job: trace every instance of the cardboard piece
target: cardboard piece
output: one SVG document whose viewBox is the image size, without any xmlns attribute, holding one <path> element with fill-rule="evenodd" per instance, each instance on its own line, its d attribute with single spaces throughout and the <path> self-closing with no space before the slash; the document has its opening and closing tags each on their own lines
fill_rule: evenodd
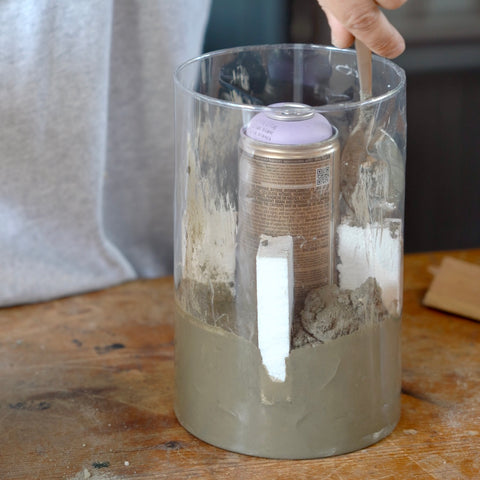
<svg viewBox="0 0 480 480">
<path fill-rule="evenodd" d="M 426 306 L 431 307 L 480 321 L 480 265 L 467 262 L 450 257 L 444 257 L 439 268 L 435 270 L 435 275 L 422 303 Z"/>
</svg>

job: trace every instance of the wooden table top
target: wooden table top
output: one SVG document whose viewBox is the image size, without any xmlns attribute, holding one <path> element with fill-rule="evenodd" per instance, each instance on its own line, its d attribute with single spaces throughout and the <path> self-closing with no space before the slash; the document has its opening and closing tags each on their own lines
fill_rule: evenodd
<svg viewBox="0 0 480 480">
<path fill-rule="evenodd" d="M 332 480 L 399 479 L 480 479 L 480 323 L 423 307 L 421 301 L 431 280 L 427 267 L 439 264 L 445 254 L 480 264 L 480 249 L 405 255 L 405 291 L 402 339 L 403 371 L 402 415 L 399 425 L 389 437 L 366 449 L 346 455 L 324 459 L 295 461 L 261 459 L 232 453 L 208 445 L 189 434 L 178 423 L 173 412 L 173 287 L 171 278 L 133 282 L 105 290 L 44 303 L 0 310 L 0 479 L 210 479 L 328 479 Z"/>
</svg>

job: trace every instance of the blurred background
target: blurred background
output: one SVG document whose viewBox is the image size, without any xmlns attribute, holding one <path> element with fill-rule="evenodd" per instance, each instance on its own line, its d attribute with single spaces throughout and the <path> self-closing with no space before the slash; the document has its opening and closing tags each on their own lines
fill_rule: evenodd
<svg viewBox="0 0 480 480">
<path fill-rule="evenodd" d="M 480 0 L 411 0 L 399 10 L 385 13 L 406 39 L 408 49 L 395 62 L 405 69 L 407 76 L 407 111 L 408 131 L 405 218 L 405 252 L 480 247 Z M 212 0 L 212 10 L 203 51 L 211 51 L 234 46 L 284 42 L 330 44 L 330 32 L 324 15 L 315 0 Z"/>
</svg>

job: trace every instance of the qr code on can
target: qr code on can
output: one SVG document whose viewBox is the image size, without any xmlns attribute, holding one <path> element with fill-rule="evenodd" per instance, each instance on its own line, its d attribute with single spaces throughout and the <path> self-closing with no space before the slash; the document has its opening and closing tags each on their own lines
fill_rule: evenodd
<svg viewBox="0 0 480 480">
<path fill-rule="evenodd" d="M 330 183 L 330 166 L 325 166 L 316 169 L 316 186 L 318 187 L 322 186 L 327 185 Z"/>
</svg>

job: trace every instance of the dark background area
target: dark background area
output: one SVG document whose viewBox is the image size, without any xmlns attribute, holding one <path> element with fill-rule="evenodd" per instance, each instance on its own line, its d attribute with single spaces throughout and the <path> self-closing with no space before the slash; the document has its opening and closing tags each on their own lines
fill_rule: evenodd
<svg viewBox="0 0 480 480">
<path fill-rule="evenodd" d="M 413 0 L 396 12 L 388 12 L 388 16 L 405 37 L 407 44 L 407 51 L 395 61 L 406 70 L 407 77 L 407 119 L 408 123 L 405 219 L 405 248 L 407 252 L 480 247 L 480 2 L 476 0 Z M 315 0 L 212 0 L 212 12 L 203 50 L 208 51 L 242 45 L 288 42 L 330 44 L 330 32 L 324 16 Z"/>
</svg>

